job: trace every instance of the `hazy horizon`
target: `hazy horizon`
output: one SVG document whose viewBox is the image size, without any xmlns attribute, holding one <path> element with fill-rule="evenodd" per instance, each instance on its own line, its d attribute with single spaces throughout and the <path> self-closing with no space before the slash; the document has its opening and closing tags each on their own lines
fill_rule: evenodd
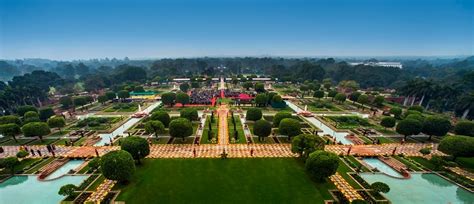
<svg viewBox="0 0 474 204">
<path fill-rule="evenodd" d="M 165 58 L 230 57 L 316 57 L 458 57 L 474 55 L 474 30 L 472 1 L 465 0 L 443 1 L 414 0 L 388 1 L 366 0 L 356 1 L 342 0 L 328 1 L 324 0 L 307 2 L 283 0 L 237 1 L 232 0 L 224 1 L 206 0 L 197 2 L 184 0 L 176 1 L 163 0 L 155 2 L 144 0 L 135 1 L 121 0 L 117 1 L 103 0 L 99 1 L 19 0 L 0 0 L 0 59 L 13 59 L 38 58 L 56 60 L 82 60 L 102 58 L 158 59 Z"/>
</svg>

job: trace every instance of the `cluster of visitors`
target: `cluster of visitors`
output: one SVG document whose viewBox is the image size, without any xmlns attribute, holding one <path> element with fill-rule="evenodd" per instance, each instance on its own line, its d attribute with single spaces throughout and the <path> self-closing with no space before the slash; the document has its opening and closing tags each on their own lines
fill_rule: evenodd
<svg viewBox="0 0 474 204">
<path fill-rule="evenodd" d="M 220 96 L 220 91 L 216 90 L 193 90 L 192 92 L 191 90 L 190 100 L 190 104 L 201 104 L 210 105 L 212 102 L 212 98 Z"/>
</svg>

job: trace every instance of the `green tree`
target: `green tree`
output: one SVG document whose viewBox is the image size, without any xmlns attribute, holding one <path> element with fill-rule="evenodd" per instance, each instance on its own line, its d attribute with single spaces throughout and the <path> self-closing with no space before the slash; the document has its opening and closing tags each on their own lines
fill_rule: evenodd
<svg viewBox="0 0 474 204">
<path fill-rule="evenodd" d="M 292 117 L 291 113 L 287 112 L 283 112 L 285 111 L 276 113 L 274 117 L 273 118 L 273 125 L 274 127 L 278 127 L 282 119 L 288 118 L 292 118 Z"/>
<path fill-rule="evenodd" d="M 181 83 L 179 87 L 181 91 L 186 92 L 189 90 L 189 86 L 190 87 L 188 83 Z"/>
<path fill-rule="evenodd" d="M 50 129 L 47 123 L 41 122 L 33 122 L 25 124 L 21 129 L 24 134 L 24 136 L 29 137 L 35 137 L 35 136 L 39 137 L 40 140 L 43 141 L 43 136 L 50 134 Z"/>
<path fill-rule="evenodd" d="M 14 115 L 7 115 L 5 116 L 1 116 L 0 119 L 0 124 L 5 124 L 14 123 L 20 125 L 21 125 L 21 121 L 19 117 Z"/>
<path fill-rule="evenodd" d="M 144 90 L 143 86 L 136 86 L 135 88 L 134 86 L 133 92 L 137 92 L 137 93 L 141 92 L 145 92 L 145 88 Z"/>
<path fill-rule="evenodd" d="M 50 117 L 55 115 L 55 113 L 53 109 L 49 107 L 47 108 L 39 109 L 39 117 L 41 121 L 45 121 L 50 118 Z"/>
<path fill-rule="evenodd" d="M 63 185 L 58 192 L 59 195 L 65 196 L 67 197 L 75 195 L 75 191 L 79 188 L 73 184 L 65 184 L 67 185 Z"/>
<path fill-rule="evenodd" d="M 102 156 L 100 169 L 105 178 L 121 182 L 129 181 L 135 171 L 135 163 L 132 156 L 129 152 L 122 150 L 118 150 L 116 151 L 112 151 Z"/>
<path fill-rule="evenodd" d="M 70 108 L 73 104 L 73 102 L 72 97 L 68 96 L 64 96 L 59 99 L 59 103 L 61 104 L 62 108 L 66 109 Z"/>
<path fill-rule="evenodd" d="M 56 117 L 52 117 L 48 119 L 47 124 L 48 124 L 50 128 L 58 128 L 58 131 L 59 129 L 60 133 L 62 133 L 60 129 L 66 125 L 66 122 L 64 118 L 60 116 L 54 116 Z"/>
<path fill-rule="evenodd" d="M 168 93 L 164 93 L 161 95 L 161 99 L 163 103 L 171 107 L 172 106 L 174 105 L 176 98 L 176 94 L 172 92 L 166 92 Z"/>
<path fill-rule="evenodd" d="M 279 95 L 275 95 L 271 98 L 271 102 L 275 103 L 279 103 L 283 102 L 283 100 L 281 96 Z"/>
<path fill-rule="evenodd" d="M 192 108 L 185 108 L 180 111 L 180 116 L 181 118 L 185 118 L 189 120 L 190 121 L 197 121 L 199 119 L 198 112 L 196 109 Z"/>
<path fill-rule="evenodd" d="M 177 103 L 181 103 L 182 104 L 182 108 L 183 107 L 187 104 L 189 103 L 190 99 L 189 95 L 185 93 L 181 92 L 180 92 L 176 94 L 176 101 Z"/>
<path fill-rule="evenodd" d="M 379 95 L 380 96 L 376 96 L 374 99 L 373 104 L 378 107 L 382 107 L 384 102 L 385 102 L 385 98 L 383 96 Z"/>
<path fill-rule="evenodd" d="M 171 119 L 170 120 L 170 116 L 167 112 L 163 111 L 154 111 L 150 117 L 151 120 L 157 120 L 161 122 L 162 122 L 165 127 L 168 127 L 169 124 Z"/>
<path fill-rule="evenodd" d="M 409 135 L 416 135 L 420 133 L 423 127 L 421 122 L 417 120 L 411 119 L 404 119 L 397 124 L 396 128 L 396 132 L 403 135 L 404 135 L 405 140 Z"/>
<path fill-rule="evenodd" d="M 255 91 L 259 93 L 261 93 L 265 92 L 264 84 L 262 83 L 256 83 L 255 86 Z"/>
<path fill-rule="evenodd" d="M 246 120 L 255 121 L 260 120 L 262 117 L 262 111 L 258 108 L 251 108 L 247 110 L 246 116 Z"/>
<path fill-rule="evenodd" d="M 78 107 L 83 106 L 87 104 L 87 101 L 85 97 L 76 97 L 73 99 L 73 103 L 75 107 Z"/>
<path fill-rule="evenodd" d="M 273 97 L 279 94 L 275 92 L 268 92 L 267 94 L 266 92 L 267 104 L 269 104 L 273 102 Z"/>
<path fill-rule="evenodd" d="M 289 118 L 285 118 L 280 121 L 279 128 L 279 133 L 283 135 L 287 135 L 289 140 L 291 140 L 291 137 L 294 136 L 301 134 L 301 125 L 299 121 L 295 119 Z"/>
<path fill-rule="evenodd" d="M 304 98 L 305 93 L 309 90 L 311 89 L 306 85 L 305 86 L 304 84 L 299 87 L 299 88 L 302 93 L 302 98 Z"/>
<path fill-rule="evenodd" d="M 263 93 L 259 93 L 261 94 L 257 94 L 257 96 L 255 98 L 255 102 L 257 106 L 266 106 L 267 104 L 268 98 L 267 100 L 267 95 Z"/>
<path fill-rule="evenodd" d="M 262 141 L 262 138 L 264 138 L 268 137 L 271 133 L 272 129 L 272 125 L 268 121 L 260 119 L 256 121 L 253 127 L 253 133 L 258 136 L 259 141 Z"/>
<path fill-rule="evenodd" d="M 422 123 L 423 123 L 425 119 L 423 115 L 421 114 L 411 114 L 407 116 L 406 115 L 405 119 L 411 119 L 416 120 Z"/>
<path fill-rule="evenodd" d="M 416 105 L 414 106 L 412 106 L 408 108 L 408 110 L 412 110 L 417 111 L 421 113 L 423 113 L 424 109 L 422 106 Z"/>
<path fill-rule="evenodd" d="M 423 123 L 422 133 L 429 135 L 429 141 L 433 135 L 436 136 L 445 136 L 452 126 L 449 120 L 446 118 L 438 116 L 430 116 L 426 117 Z"/>
<path fill-rule="evenodd" d="M 359 96 L 357 101 L 360 105 L 361 104 L 363 111 L 365 108 L 365 106 L 364 105 L 368 103 L 369 99 L 368 101 L 368 96 L 364 94 L 364 95 Z"/>
<path fill-rule="evenodd" d="M 322 138 L 316 135 L 306 134 L 302 134 L 295 136 L 292 141 L 291 148 L 291 152 L 299 154 L 300 158 L 306 159 L 310 153 L 311 153 L 317 150 L 324 150 L 325 142 Z"/>
<path fill-rule="evenodd" d="M 24 106 L 19 106 L 17 109 L 17 114 L 21 116 L 22 116 L 27 112 L 33 111 L 34 112 L 38 112 L 36 108 L 34 106 L 26 105 Z"/>
<path fill-rule="evenodd" d="M 20 134 L 21 132 L 20 126 L 18 124 L 14 123 L 9 123 L 7 124 L 1 124 L 0 127 L 0 134 L 1 134 L 7 137 L 12 137 L 17 144 L 18 142 L 16 138 L 16 135 Z"/>
<path fill-rule="evenodd" d="M 107 96 L 105 95 L 102 95 L 98 96 L 98 102 L 102 104 L 104 104 L 109 100 Z"/>
<path fill-rule="evenodd" d="M 353 103 L 357 101 L 358 99 L 362 94 L 360 92 L 356 91 L 357 92 L 352 92 L 349 97 L 350 100 L 354 102 Z"/>
<path fill-rule="evenodd" d="M 334 98 L 338 93 L 338 92 L 334 90 L 331 90 L 329 91 L 327 96 L 332 98 L 332 102 L 334 99 Z"/>
<path fill-rule="evenodd" d="M 403 109 L 396 107 L 394 107 L 390 109 L 390 114 L 393 114 L 396 119 L 400 119 L 401 118 L 402 110 Z"/>
<path fill-rule="evenodd" d="M 16 157 L 19 158 L 24 158 L 29 155 L 29 152 L 28 152 L 24 150 L 21 150 L 17 152 Z"/>
<path fill-rule="evenodd" d="M 334 97 L 336 101 L 340 102 L 341 103 L 345 102 L 346 98 L 346 95 L 341 93 L 337 93 L 339 94 L 335 94 L 337 95 Z"/>
<path fill-rule="evenodd" d="M 123 102 L 125 99 L 130 97 L 130 95 L 128 91 L 124 90 L 120 90 L 117 94 L 118 98 L 122 99 Z"/>
<path fill-rule="evenodd" d="M 318 100 L 324 97 L 325 94 L 324 91 L 320 90 L 316 90 L 313 95 L 313 97 L 318 98 Z"/>
<path fill-rule="evenodd" d="M 430 154 L 431 152 L 431 148 L 423 148 L 418 151 L 425 156 L 426 155 Z"/>
<path fill-rule="evenodd" d="M 128 136 L 130 137 L 123 138 L 121 142 L 121 150 L 124 150 L 130 153 L 135 160 L 140 164 L 141 163 L 140 159 L 145 158 L 150 152 L 149 145 L 146 139 L 140 137 L 134 136 Z"/>
<path fill-rule="evenodd" d="M 5 158 L 0 162 L 4 168 L 9 169 L 11 174 L 11 175 L 15 174 L 15 167 L 20 164 L 20 162 L 17 157 L 9 157 Z"/>
<path fill-rule="evenodd" d="M 459 135 L 472 136 L 474 136 L 474 122 L 470 121 L 461 121 L 457 123 L 454 128 L 454 132 Z"/>
<path fill-rule="evenodd" d="M 359 85 L 356 81 L 352 80 L 342 80 L 344 81 L 340 81 L 338 85 L 338 88 L 342 88 L 344 91 L 345 92 L 353 92 L 358 90 L 359 89 Z"/>
<path fill-rule="evenodd" d="M 336 171 L 339 165 L 339 159 L 337 155 L 333 153 L 320 150 L 317 150 L 316 152 L 310 153 L 308 159 L 306 160 L 305 167 L 308 172 L 312 177 L 318 181 L 323 181 L 328 177 L 334 174 Z"/>
<path fill-rule="evenodd" d="M 145 123 L 145 129 L 147 133 L 154 133 L 157 138 L 158 138 L 158 135 L 164 133 L 165 131 L 165 127 L 163 123 L 161 121 L 157 120 L 151 120 Z"/>
<path fill-rule="evenodd" d="M 374 182 L 374 183 L 370 185 L 371 189 L 375 191 L 376 192 L 381 193 L 379 192 L 388 193 L 390 191 L 390 187 L 385 183 L 381 182 Z"/>
<path fill-rule="evenodd" d="M 33 111 L 28 111 L 30 112 L 26 112 L 23 117 L 24 124 L 32 122 L 38 122 L 40 121 L 39 116 L 39 114 L 37 112 Z"/>
<path fill-rule="evenodd" d="M 381 119 L 380 125 L 383 126 L 385 128 L 393 128 L 396 124 L 396 119 L 392 117 L 385 117 Z"/>
<path fill-rule="evenodd" d="M 444 153 L 451 155 L 456 159 L 458 157 L 473 157 L 474 155 L 474 138 L 466 136 L 460 136 L 456 135 L 458 136 L 448 136 L 443 138 L 439 144 L 438 149 Z"/>
<path fill-rule="evenodd" d="M 179 118 L 171 121 L 169 125 L 169 130 L 170 136 L 175 137 L 182 138 L 183 142 L 185 139 L 185 137 L 191 136 L 193 133 L 193 129 L 192 124 L 188 119 L 184 118 Z"/>
<path fill-rule="evenodd" d="M 249 90 L 252 86 L 253 88 L 253 83 L 251 82 L 246 82 L 242 85 L 244 89 L 245 88 L 247 90 Z"/>
<path fill-rule="evenodd" d="M 324 79 L 323 80 L 323 87 L 327 90 L 329 90 L 331 88 L 332 84 L 332 79 L 328 78 Z"/>
<path fill-rule="evenodd" d="M 109 91 L 105 93 L 105 97 L 106 96 L 108 100 L 112 100 L 116 98 L 116 93 L 112 91 Z"/>
</svg>

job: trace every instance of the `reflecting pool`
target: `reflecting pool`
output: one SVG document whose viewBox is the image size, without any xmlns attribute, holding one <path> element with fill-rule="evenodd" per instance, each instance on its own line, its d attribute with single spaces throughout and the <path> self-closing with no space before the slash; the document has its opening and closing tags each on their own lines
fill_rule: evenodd
<svg viewBox="0 0 474 204">
<path fill-rule="evenodd" d="M 372 174 L 374 173 L 360 173 L 361 177 L 371 184 L 378 181 L 388 184 L 390 188 L 390 192 L 385 194 L 387 198 L 395 204 L 416 204 L 423 203 L 444 204 L 473 203 L 474 199 L 474 194 L 465 189 L 460 187 L 437 175 L 432 173 L 411 173 L 411 178 L 405 179 L 394 178 L 380 173 Z"/>
<path fill-rule="evenodd" d="M 89 176 L 79 175 L 77 176 L 65 176 L 61 178 L 49 181 L 39 181 L 36 176 L 14 176 L 0 184 L 0 203 L 11 204 L 32 204 L 59 203 L 64 197 L 58 194 L 60 187 L 66 184 L 73 184 L 77 186 L 84 180 Z"/>
</svg>

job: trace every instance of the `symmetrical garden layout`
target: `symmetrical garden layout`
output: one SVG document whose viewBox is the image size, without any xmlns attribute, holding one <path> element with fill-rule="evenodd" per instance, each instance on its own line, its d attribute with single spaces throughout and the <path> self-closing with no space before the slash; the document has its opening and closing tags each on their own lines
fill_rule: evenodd
<svg viewBox="0 0 474 204">
<path fill-rule="evenodd" d="M 438 139 L 420 142 L 416 136 L 406 139 L 392 130 L 379 126 L 380 116 L 367 109 L 355 109 L 356 104 L 349 102 L 338 103 L 327 99 L 285 97 L 285 88 L 275 88 L 274 92 L 282 94 L 286 99 L 281 106 L 272 107 L 266 105 L 258 108 L 242 105 L 231 91 L 222 77 L 219 82 L 208 88 L 214 91 L 200 91 L 203 96 L 214 97 L 210 105 L 205 106 L 176 104 L 172 106 L 165 105 L 165 94 L 161 95 L 162 101 L 135 102 L 128 104 L 93 104 L 89 113 L 70 118 L 61 132 L 55 132 L 41 141 L 20 137 L 24 144 L 18 145 L 10 140 L 1 142 L 2 151 L 0 158 L 18 157 L 23 152 L 29 153 L 11 169 L 3 168 L 0 186 L 0 203 L 54 203 L 61 202 L 88 203 L 121 203 L 331 203 L 473 203 L 474 178 L 471 167 L 438 166 L 431 158 L 447 155 L 438 150 Z M 271 133 L 262 136 L 259 123 L 272 125 L 282 112 L 298 124 L 298 134 L 318 135 L 324 146 L 322 150 L 338 155 L 336 172 L 322 180 L 315 180 L 307 171 L 302 156 L 308 150 L 300 151 L 294 149 L 295 137 L 287 137 L 291 131 L 280 126 L 270 126 Z M 125 182 L 117 182 L 103 174 L 93 158 L 101 158 L 120 149 L 124 139 L 131 136 L 146 138 L 149 145 L 149 152 L 142 161 L 138 160 L 135 173 Z M 174 138 L 175 130 L 166 124 L 161 131 L 152 128 L 153 114 L 158 111 L 167 113 L 170 126 L 178 117 L 191 118 L 192 133 L 182 138 Z M 66 184 L 72 184 L 76 186 L 66 197 L 58 196 L 57 191 Z M 390 187 L 389 191 L 370 185 L 381 181 Z M 255 121 L 248 115 L 256 108 L 261 112 Z M 195 116 L 182 110 L 190 107 L 198 110 Z M 144 118 L 134 117 L 141 114 L 149 116 Z M 462 158 L 470 163 L 473 158 Z"/>
</svg>

